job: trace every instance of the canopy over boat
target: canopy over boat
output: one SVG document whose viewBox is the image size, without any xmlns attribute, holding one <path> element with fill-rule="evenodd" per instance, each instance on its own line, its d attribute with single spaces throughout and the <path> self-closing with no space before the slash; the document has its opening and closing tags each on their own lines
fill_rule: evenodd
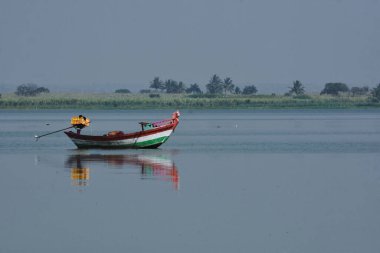
<svg viewBox="0 0 380 253">
<path fill-rule="evenodd" d="M 173 113 L 171 118 L 155 122 L 140 122 L 141 127 L 141 131 L 130 133 L 125 133 L 121 131 L 112 131 L 100 136 L 90 135 L 84 135 L 79 132 L 81 128 L 77 128 L 77 133 L 70 131 L 66 131 L 65 133 L 73 142 L 77 147 L 82 149 L 89 148 L 109 148 L 113 149 L 118 148 L 156 148 L 166 142 L 178 124 L 180 113 L 177 111 Z M 83 125 L 87 122 L 74 122 Z"/>
</svg>

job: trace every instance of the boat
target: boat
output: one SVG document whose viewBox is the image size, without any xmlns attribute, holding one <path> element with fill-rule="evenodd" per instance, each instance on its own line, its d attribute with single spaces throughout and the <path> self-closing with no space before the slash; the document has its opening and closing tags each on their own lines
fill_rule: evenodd
<svg viewBox="0 0 380 253">
<path fill-rule="evenodd" d="M 155 122 L 138 122 L 141 126 L 141 131 L 130 133 L 125 133 L 121 131 L 112 131 L 102 135 L 85 135 L 81 134 L 81 129 L 89 124 L 89 120 L 81 115 L 78 117 L 72 119 L 72 124 L 77 130 L 77 132 L 69 131 L 64 132 L 73 142 L 79 149 L 88 149 L 92 148 L 109 149 L 152 149 L 157 148 L 166 142 L 177 126 L 179 122 L 180 113 L 177 111 L 173 113 L 171 118 Z"/>
</svg>

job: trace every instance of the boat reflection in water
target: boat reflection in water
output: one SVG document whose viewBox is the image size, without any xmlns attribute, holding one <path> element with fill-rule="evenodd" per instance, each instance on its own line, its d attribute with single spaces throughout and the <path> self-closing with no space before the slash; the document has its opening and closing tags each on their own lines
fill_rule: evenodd
<svg viewBox="0 0 380 253">
<path fill-rule="evenodd" d="M 110 154 L 105 155 L 99 154 L 76 154 L 69 156 L 65 163 L 65 167 L 71 168 L 71 174 L 72 184 L 75 186 L 86 186 L 89 184 L 90 176 L 90 167 L 100 163 L 108 166 L 106 167 L 123 168 L 139 168 L 141 173 L 142 179 L 158 179 L 171 182 L 175 190 L 179 190 L 179 173 L 177 168 L 172 160 L 162 156 L 139 154 L 122 155 Z"/>
<path fill-rule="evenodd" d="M 90 175 L 90 170 L 89 168 L 79 167 L 74 167 L 72 168 L 71 169 L 71 175 L 72 185 L 75 186 L 87 186 L 89 181 Z"/>
</svg>

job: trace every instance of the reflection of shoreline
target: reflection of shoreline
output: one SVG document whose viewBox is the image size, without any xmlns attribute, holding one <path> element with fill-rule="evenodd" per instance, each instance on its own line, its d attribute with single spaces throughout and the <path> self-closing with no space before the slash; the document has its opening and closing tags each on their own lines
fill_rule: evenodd
<svg viewBox="0 0 380 253">
<path fill-rule="evenodd" d="M 65 162 L 65 167 L 71 168 L 71 178 L 74 186 L 84 186 L 88 185 L 90 174 L 90 169 L 91 165 L 100 164 L 105 164 L 108 166 L 116 168 L 123 168 L 127 165 L 139 167 L 143 179 L 148 179 L 157 178 L 166 181 L 171 181 L 175 189 L 179 190 L 179 173 L 177 168 L 172 160 L 165 157 L 139 154 L 125 155 L 117 155 L 109 154 L 111 155 L 91 154 L 79 154 L 75 155 L 70 155 Z"/>
</svg>

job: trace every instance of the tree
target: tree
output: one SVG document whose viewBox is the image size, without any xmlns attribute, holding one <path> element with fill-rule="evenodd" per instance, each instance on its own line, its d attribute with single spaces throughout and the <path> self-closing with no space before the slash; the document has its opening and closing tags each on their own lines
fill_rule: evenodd
<svg viewBox="0 0 380 253">
<path fill-rule="evenodd" d="M 352 87 L 351 90 L 352 95 L 355 96 L 365 95 L 368 94 L 369 90 L 369 87 L 367 86 L 363 86 L 365 87 Z"/>
<path fill-rule="evenodd" d="M 36 89 L 36 92 L 37 94 L 42 93 L 49 93 L 50 92 L 49 89 L 48 89 L 44 87 L 39 87 Z"/>
<path fill-rule="evenodd" d="M 194 83 L 196 84 L 191 84 L 189 88 L 186 89 L 186 93 L 193 94 L 202 94 L 202 92 L 199 86 L 197 85 L 199 84 Z"/>
<path fill-rule="evenodd" d="M 31 83 L 27 84 L 23 84 L 17 87 L 15 94 L 19 96 L 35 96 L 41 93 L 48 93 L 50 92 L 49 89 L 48 89 L 44 87 L 39 87 L 35 84 Z"/>
<path fill-rule="evenodd" d="M 320 94 L 322 95 L 323 94 L 337 95 L 341 92 L 348 92 L 349 90 L 348 86 L 346 84 L 342 83 L 326 83 L 325 86 L 326 87 L 322 90 Z"/>
<path fill-rule="evenodd" d="M 290 87 L 290 89 L 289 93 L 291 94 L 302 95 L 305 93 L 303 84 L 299 81 L 297 80 L 293 82 L 293 87 Z"/>
<path fill-rule="evenodd" d="M 119 89 L 115 90 L 115 93 L 122 93 L 126 94 L 127 93 L 131 93 L 129 89 Z"/>
<path fill-rule="evenodd" d="M 167 93 L 184 93 L 186 88 L 184 83 L 180 81 L 180 82 L 175 81 L 171 79 L 168 79 L 164 84 L 166 92 Z"/>
<path fill-rule="evenodd" d="M 376 87 L 371 90 L 371 94 L 374 100 L 378 102 L 380 101 L 380 82 Z"/>
<path fill-rule="evenodd" d="M 247 85 L 249 86 L 245 86 L 242 93 L 245 95 L 248 95 L 257 93 L 257 88 L 253 85 Z"/>
<path fill-rule="evenodd" d="M 167 93 L 175 93 L 177 86 L 177 82 L 173 80 L 169 79 L 165 81 L 164 86 Z"/>
<path fill-rule="evenodd" d="M 234 92 L 236 94 L 241 94 L 241 89 L 237 86 L 236 85 Z"/>
<path fill-rule="evenodd" d="M 222 81 L 219 76 L 218 77 L 215 73 L 211 78 L 209 82 L 206 86 L 207 90 L 208 93 L 213 94 L 221 94 L 223 92 L 223 88 Z"/>
<path fill-rule="evenodd" d="M 186 87 L 185 82 L 184 84 L 181 80 L 178 84 L 177 93 L 184 93 L 186 91 Z"/>
<path fill-rule="evenodd" d="M 156 77 L 152 80 L 154 81 L 151 81 L 150 88 L 157 90 L 159 89 L 162 90 L 164 89 L 164 85 L 162 81 L 158 78 L 160 77 Z"/>
<path fill-rule="evenodd" d="M 227 91 L 231 93 L 233 92 L 235 84 L 234 86 L 232 79 L 228 77 L 226 78 L 225 78 L 223 82 L 223 86 L 224 94 L 228 93 L 227 92 Z"/>
</svg>

